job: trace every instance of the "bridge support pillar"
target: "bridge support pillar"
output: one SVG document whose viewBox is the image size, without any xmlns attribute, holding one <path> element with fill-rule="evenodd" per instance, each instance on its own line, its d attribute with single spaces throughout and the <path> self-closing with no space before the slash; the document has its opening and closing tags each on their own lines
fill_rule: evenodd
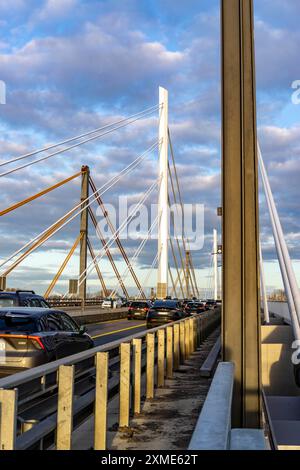
<svg viewBox="0 0 300 470">
<path fill-rule="evenodd" d="M 260 322 L 259 276 L 258 211 L 258 188 L 255 81 L 253 0 L 222 0 L 222 70 L 223 132 L 222 143 L 223 165 L 223 238 L 224 251 L 223 258 L 223 360 L 235 363 L 235 377 L 233 407 L 233 427 L 259 428 L 261 424 L 261 395 Z"/>
<path fill-rule="evenodd" d="M 6 276 L 0 276 L 0 291 L 5 291 L 6 289 Z"/>
<path fill-rule="evenodd" d="M 164 299 L 168 294 L 168 241 L 169 231 L 168 208 L 168 147 L 169 143 L 168 132 L 168 91 L 160 86 L 159 91 L 159 102 L 160 106 L 159 113 L 159 178 L 161 178 L 159 185 L 158 212 L 159 217 L 158 230 L 158 268 L 157 291 L 157 297 L 160 299 Z"/>
<path fill-rule="evenodd" d="M 88 227 L 88 209 L 87 207 L 81 212 L 80 230 L 80 234 L 82 235 L 80 243 L 80 251 L 79 290 L 79 297 L 84 303 L 86 299 L 86 280 L 87 258 L 87 249 Z M 81 187 L 81 202 L 85 201 L 89 195 L 89 177 L 90 171 L 88 166 L 83 166 L 81 170 L 82 174 Z M 88 204 L 83 202 L 82 208 Z"/>
</svg>

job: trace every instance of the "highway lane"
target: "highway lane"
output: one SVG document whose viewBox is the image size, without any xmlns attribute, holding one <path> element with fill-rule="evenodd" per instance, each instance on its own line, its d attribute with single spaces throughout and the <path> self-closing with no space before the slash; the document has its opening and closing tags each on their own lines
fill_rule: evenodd
<svg viewBox="0 0 300 470">
<path fill-rule="evenodd" d="M 115 320 L 104 322 L 100 322 L 95 324 L 91 324 L 87 325 L 87 331 L 94 340 L 96 346 L 102 345 L 108 343 L 142 332 L 146 329 L 146 324 L 145 320 L 140 320 L 136 321 L 134 320 L 129 321 L 126 319 L 121 319 L 119 320 Z"/>
</svg>

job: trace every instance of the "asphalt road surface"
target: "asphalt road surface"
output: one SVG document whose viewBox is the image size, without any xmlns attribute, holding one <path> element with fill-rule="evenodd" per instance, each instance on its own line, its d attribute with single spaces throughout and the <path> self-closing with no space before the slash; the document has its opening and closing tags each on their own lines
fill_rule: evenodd
<svg viewBox="0 0 300 470">
<path fill-rule="evenodd" d="M 142 332 L 146 329 L 146 324 L 145 320 L 139 320 L 137 321 L 133 320 L 129 321 L 126 319 L 121 319 L 117 320 L 114 320 L 87 325 L 87 331 L 89 335 L 93 338 L 96 346 L 102 345 L 108 343 Z"/>
</svg>

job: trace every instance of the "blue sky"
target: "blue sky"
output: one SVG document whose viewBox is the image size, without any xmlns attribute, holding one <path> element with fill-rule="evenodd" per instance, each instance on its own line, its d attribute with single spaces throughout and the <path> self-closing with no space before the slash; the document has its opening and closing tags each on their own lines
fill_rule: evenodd
<svg viewBox="0 0 300 470">
<path fill-rule="evenodd" d="M 191 0 L 187 1 L 155 0 L 49 0 L 45 1 L 23 0 L 0 1 L 0 79 L 7 83 L 7 104 L 0 107 L 0 160 L 70 137 L 139 111 L 157 103 L 159 84 L 168 88 L 170 96 L 170 125 L 185 202 L 205 204 L 205 241 L 204 249 L 194 255 L 199 282 L 204 288 L 208 282 L 213 227 L 220 226 L 215 210 L 220 204 L 220 43 L 219 0 Z M 300 78 L 298 45 L 300 37 L 298 23 L 300 3 L 296 0 L 255 0 L 255 33 L 256 39 L 258 134 L 278 208 L 297 274 L 300 279 L 299 171 L 300 143 L 300 106 L 291 104 L 292 82 Z M 79 170 L 82 164 L 89 164 L 95 180 L 99 186 L 143 151 L 157 137 L 157 118 L 153 117 L 103 140 L 42 164 L 1 179 L 1 207 L 5 207 Z M 1 258 L 6 257 L 78 202 L 80 182 L 75 182 L 1 219 Z M 42 293 L 76 237 L 79 225 L 76 220 L 67 230 L 57 236 L 22 264 L 9 278 L 9 286 L 32 287 Z M 147 166 L 136 171 L 136 178 L 124 180 L 118 188 L 105 196 L 105 202 L 113 203 L 119 194 L 129 194 L 132 202 L 137 201 L 157 175 L 156 156 L 154 152 Z M 268 286 L 282 287 L 268 216 L 263 196 L 261 196 L 261 232 Z M 155 244 L 148 243 L 136 269 L 142 280 L 153 259 Z M 78 276 L 78 259 L 75 255 L 56 290 L 64 292 L 68 278 Z M 111 270 L 105 261 L 100 265 L 110 285 L 115 285 Z M 129 242 L 127 248 L 130 255 L 134 253 L 134 245 Z M 120 271 L 124 269 L 122 262 L 114 252 Z M 91 289 L 96 287 L 94 274 L 89 283 Z M 154 274 L 148 284 L 155 285 Z"/>
</svg>

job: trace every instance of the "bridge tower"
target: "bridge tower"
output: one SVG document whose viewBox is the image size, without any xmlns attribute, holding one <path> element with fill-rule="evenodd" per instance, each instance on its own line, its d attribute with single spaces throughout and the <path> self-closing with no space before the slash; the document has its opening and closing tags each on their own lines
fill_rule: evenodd
<svg viewBox="0 0 300 470">
<path fill-rule="evenodd" d="M 222 0 L 221 14 L 222 28 L 222 122 L 223 210 L 223 321 L 222 329 L 223 359 L 235 363 L 235 378 L 233 402 L 233 427 L 259 428 L 261 424 L 261 394 L 260 331 L 259 254 L 258 231 L 258 175 L 256 117 L 256 99 L 254 49 L 254 25 L 253 0 Z"/>
<path fill-rule="evenodd" d="M 86 207 L 81 213 L 80 228 L 81 239 L 80 242 L 80 253 L 79 284 L 79 297 L 84 303 L 86 299 L 86 280 L 87 258 L 87 249 L 88 227 L 88 212 L 87 203 L 83 203 L 83 201 L 86 201 L 89 195 L 89 182 L 90 170 L 88 166 L 82 166 L 81 171 L 81 196 L 82 208 Z"/>
<path fill-rule="evenodd" d="M 159 175 L 160 181 L 159 186 L 158 209 L 159 218 L 158 229 L 158 267 L 157 290 L 157 298 L 162 299 L 168 295 L 168 239 L 169 235 L 168 200 L 168 147 L 169 143 L 168 130 L 168 91 L 160 86 L 159 91 L 159 154 Z"/>
</svg>

